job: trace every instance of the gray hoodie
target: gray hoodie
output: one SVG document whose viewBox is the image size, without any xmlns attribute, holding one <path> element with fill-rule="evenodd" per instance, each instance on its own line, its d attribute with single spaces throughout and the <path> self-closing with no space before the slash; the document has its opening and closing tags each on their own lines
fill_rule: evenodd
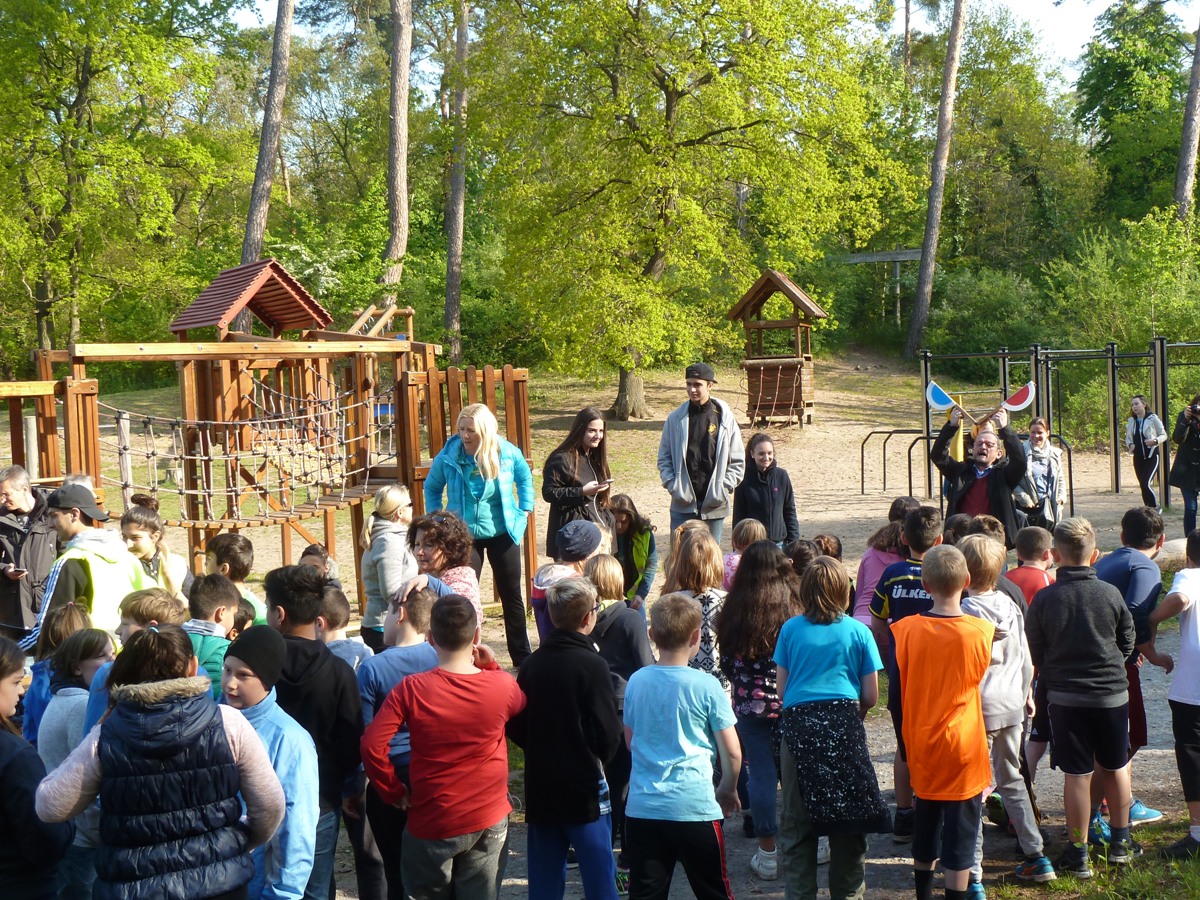
<svg viewBox="0 0 1200 900">
<path fill-rule="evenodd" d="M 361 628 L 381 629 L 388 603 L 393 594 L 408 581 L 418 574 L 417 564 L 408 546 L 408 525 L 372 515 L 371 542 L 362 559 L 362 576 L 366 601 Z"/>
<path fill-rule="evenodd" d="M 1006 594 L 993 590 L 964 598 L 961 605 L 964 612 L 995 625 L 990 664 L 981 682 L 982 706 L 986 730 L 990 732 L 1022 723 L 1024 716 L 1024 708 L 1032 680 L 1033 668 L 1024 628 L 1024 613 Z"/>
<path fill-rule="evenodd" d="M 737 420 L 727 404 L 711 398 L 721 414 L 712 477 L 705 497 L 696 499 L 687 469 L 686 460 L 688 440 L 688 412 L 690 400 L 668 414 L 661 436 L 657 463 L 662 484 L 671 496 L 671 510 L 681 513 L 696 513 L 703 519 L 724 518 L 729 512 L 732 494 L 745 475 L 745 452 Z"/>
</svg>

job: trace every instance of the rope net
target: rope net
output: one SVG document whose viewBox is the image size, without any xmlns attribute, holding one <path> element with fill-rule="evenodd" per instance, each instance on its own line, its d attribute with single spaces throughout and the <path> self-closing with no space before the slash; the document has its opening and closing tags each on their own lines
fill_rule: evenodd
<svg viewBox="0 0 1200 900">
<path fill-rule="evenodd" d="M 785 419 L 785 425 L 797 420 L 803 422 L 811 412 L 811 406 L 805 406 L 815 399 L 812 384 L 812 362 L 788 359 L 775 362 L 764 360 L 749 360 L 742 370 L 736 398 L 728 398 L 734 412 L 744 412 L 746 422 L 767 424 L 769 419 Z M 806 379 L 805 366 L 808 374 Z"/>
<path fill-rule="evenodd" d="M 290 381 L 307 385 L 303 393 L 290 392 L 256 375 L 250 393 L 242 398 L 247 417 L 234 420 L 199 420 L 136 413 L 98 403 L 102 421 L 111 418 L 117 427 L 113 436 L 101 428 L 100 441 L 104 482 L 120 488 L 126 500 L 135 491 L 157 498 L 163 518 L 205 521 L 240 521 L 315 511 L 322 501 L 342 501 L 351 490 L 360 493 L 369 482 L 371 467 L 396 461 L 394 385 L 362 399 L 307 365 Z"/>
</svg>

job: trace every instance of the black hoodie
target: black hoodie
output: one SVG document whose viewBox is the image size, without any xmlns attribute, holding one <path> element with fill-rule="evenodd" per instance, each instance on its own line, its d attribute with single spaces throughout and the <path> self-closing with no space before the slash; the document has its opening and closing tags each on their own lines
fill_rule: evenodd
<svg viewBox="0 0 1200 900">
<path fill-rule="evenodd" d="M 796 511 L 793 490 L 788 473 L 774 462 L 763 472 L 752 461 L 748 461 L 748 472 L 734 492 L 733 521 L 734 527 L 743 519 L 751 518 L 759 520 L 766 527 L 769 540 L 786 545 L 800 538 L 800 528 Z"/>
<path fill-rule="evenodd" d="M 355 674 L 348 664 L 332 654 L 322 642 L 285 634 L 287 657 L 280 680 L 275 684 L 279 706 L 308 731 L 316 747 L 318 761 L 320 809 L 322 813 L 340 807 L 344 785 L 356 771 L 360 761 L 359 742 L 364 729 L 360 695 Z"/>
<path fill-rule="evenodd" d="M 33 627 L 43 600 L 44 586 L 58 553 L 57 536 L 46 507 L 48 493 L 36 487 L 33 492 L 35 503 L 24 528 L 16 514 L 0 508 L 0 565 L 12 564 L 28 570 L 28 574 L 16 581 L 0 576 L 0 625 L 10 629 L 10 636 Z"/>
</svg>

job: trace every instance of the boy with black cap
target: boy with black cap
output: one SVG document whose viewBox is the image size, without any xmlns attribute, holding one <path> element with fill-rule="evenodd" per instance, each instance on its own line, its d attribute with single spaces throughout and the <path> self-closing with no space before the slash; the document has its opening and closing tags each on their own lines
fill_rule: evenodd
<svg viewBox="0 0 1200 900">
<path fill-rule="evenodd" d="M 128 594 L 152 585 L 139 562 L 128 550 L 118 534 L 95 527 L 97 523 L 107 522 L 110 516 L 97 505 L 96 497 L 85 487 L 77 484 L 65 486 L 51 493 L 47 501 L 47 512 L 63 549 L 51 570 L 44 587 L 44 601 L 34 630 L 20 644 L 26 651 L 35 645 L 46 613 L 70 602 L 80 602 L 88 610 L 94 627 L 113 632 L 121 625 L 119 603 Z"/>
<path fill-rule="evenodd" d="M 275 687 L 286 661 L 287 652 L 284 637 L 268 626 L 256 626 L 248 629 L 230 644 L 224 658 L 221 686 L 227 705 L 242 712 L 262 740 L 284 792 L 286 803 L 285 815 L 277 831 L 269 842 L 253 850 L 254 876 L 248 887 L 249 900 L 303 896 L 313 867 L 319 809 L 316 749 L 309 734 L 278 705 Z"/>
<path fill-rule="evenodd" d="M 745 473 L 745 453 L 737 420 L 729 406 L 711 397 L 711 388 L 716 383 L 715 372 L 706 362 L 689 365 L 685 373 L 688 401 L 667 416 L 660 441 L 658 467 L 662 484 L 671 496 L 671 531 L 690 518 L 704 521 L 717 542 L 722 538 L 724 519 L 729 512 L 731 496 Z"/>
</svg>

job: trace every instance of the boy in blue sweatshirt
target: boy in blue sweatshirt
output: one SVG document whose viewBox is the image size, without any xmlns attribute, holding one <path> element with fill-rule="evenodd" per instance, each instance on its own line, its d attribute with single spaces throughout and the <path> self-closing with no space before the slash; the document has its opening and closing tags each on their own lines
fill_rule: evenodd
<svg viewBox="0 0 1200 900">
<path fill-rule="evenodd" d="M 303 897 L 313 868 L 319 806 L 316 749 L 307 731 L 277 705 L 274 686 L 282 671 L 287 655 L 284 637 L 268 626 L 256 626 L 248 629 L 231 643 L 224 659 L 221 684 L 226 704 L 241 711 L 254 728 L 263 743 L 284 791 L 286 807 L 282 823 L 270 841 L 251 852 L 255 874 L 248 888 L 249 900 L 298 900 Z"/>
<path fill-rule="evenodd" d="M 437 649 L 425 639 L 430 627 L 430 614 L 437 595 L 433 589 L 427 587 L 404 596 L 400 591 L 390 599 L 383 621 L 382 639 L 385 649 L 362 662 L 356 673 L 362 702 L 364 726 L 369 726 L 389 695 L 407 676 L 436 668 L 438 664 Z M 403 837 L 408 817 L 407 811 L 384 801 L 372 787 L 367 786 L 365 812 L 382 858 L 389 898 L 404 897 L 400 865 Z M 399 727 L 389 744 L 389 758 L 399 778 L 406 786 L 410 786 L 409 769 L 411 746 L 408 727 Z"/>
</svg>

